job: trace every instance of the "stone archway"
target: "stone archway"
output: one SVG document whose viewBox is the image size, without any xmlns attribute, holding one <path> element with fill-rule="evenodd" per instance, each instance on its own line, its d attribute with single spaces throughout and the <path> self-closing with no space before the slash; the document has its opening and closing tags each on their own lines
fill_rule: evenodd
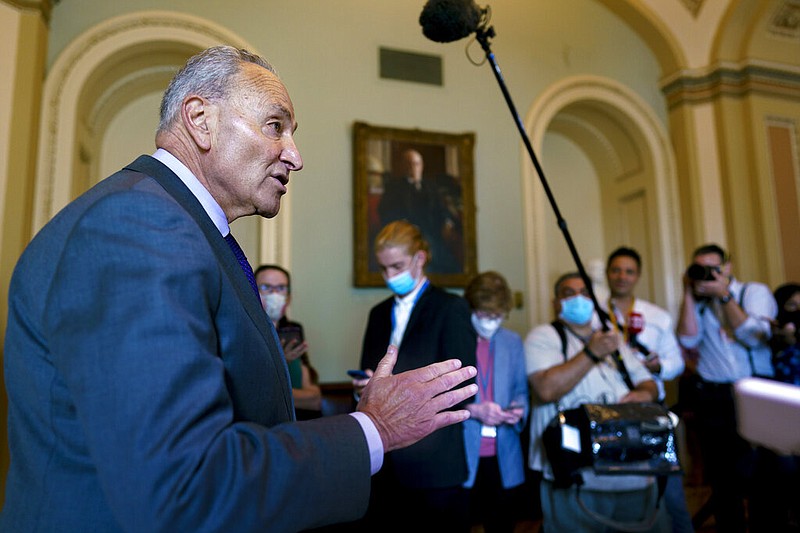
<svg viewBox="0 0 800 533">
<path fill-rule="evenodd" d="M 525 124 L 536 153 L 540 153 L 546 134 L 554 131 L 569 138 L 587 157 L 600 177 L 600 206 L 603 220 L 620 220 L 617 224 L 608 223 L 602 230 L 610 246 L 623 243 L 644 246 L 651 277 L 649 282 L 651 298 L 673 312 L 677 311 L 677 285 L 682 267 L 682 244 L 680 236 L 675 163 L 668 136 L 656 115 L 637 94 L 615 81 L 593 76 L 579 76 L 562 80 L 547 89 L 534 104 L 526 116 Z M 522 173 L 524 197 L 525 241 L 531 245 L 526 246 L 527 284 L 529 288 L 528 323 L 535 324 L 549 320 L 552 273 L 546 235 L 548 225 L 552 225 L 552 210 L 536 172 L 525 150 Z M 638 236 L 618 229 L 627 225 L 644 228 Z M 647 215 L 648 224 L 641 224 L 636 220 Z"/>
</svg>

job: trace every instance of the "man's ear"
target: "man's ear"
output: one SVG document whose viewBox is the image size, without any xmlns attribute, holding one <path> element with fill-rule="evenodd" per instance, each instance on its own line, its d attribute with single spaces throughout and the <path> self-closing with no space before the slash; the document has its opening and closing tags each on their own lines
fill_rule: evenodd
<svg viewBox="0 0 800 533">
<path fill-rule="evenodd" d="M 181 107 L 181 118 L 184 126 L 188 133 L 195 143 L 202 151 L 206 151 L 210 150 L 214 136 L 214 132 L 217 122 L 217 116 L 218 108 L 207 100 L 197 95 L 190 95 L 184 101 Z"/>
<path fill-rule="evenodd" d="M 424 271 L 424 268 L 428 261 L 428 253 L 423 250 L 419 250 L 417 253 L 419 254 L 419 259 L 417 260 L 421 271 Z"/>
</svg>

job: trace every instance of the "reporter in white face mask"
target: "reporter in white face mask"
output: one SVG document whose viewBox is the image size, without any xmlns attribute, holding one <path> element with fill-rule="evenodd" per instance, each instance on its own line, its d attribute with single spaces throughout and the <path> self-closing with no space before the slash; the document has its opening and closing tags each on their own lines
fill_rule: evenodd
<svg viewBox="0 0 800 533">
<path fill-rule="evenodd" d="M 501 327 L 512 306 L 512 296 L 506 280 L 497 272 L 488 271 L 480 274 L 471 281 L 465 291 L 465 297 L 472 309 L 471 322 L 478 335 L 476 354 L 479 391 L 474 402 L 466 406 L 472 417 L 464 422 L 465 444 L 470 475 L 464 486 L 470 490 L 470 512 L 473 525 L 481 524 L 486 533 L 513 532 L 516 520 L 522 515 L 520 487 L 525 480 L 524 459 L 520 437 L 528 413 L 529 403 L 524 346 L 519 334 Z"/>
<path fill-rule="evenodd" d="M 417 226 L 403 220 L 388 223 L 376 237 L 374 249 L 383 278 L 393 294 L 371 309 L 364 337 L 360 366 L 370 376 L 390 343 L 399 348 L 394 373 L 419 368 L 434 362 L 458 357 L 464 366 L 475 365 L 476 335 L 470 323 L 469 309 L 465 300 L 432 284 L 424 273 L 431 259 L 430 249 Z M 462 423 L 441 429 L 409 448 L 385 454 L 383 469 L 372 478 L 372 494 L 363 529 L 370 531 L 384 529 L 387 517 L 391 517 L 394 530 L 416 531 L 422 523 L 430 531 L 469 531 L 467 493 L 463 487 L 468 475 Z M 356 391 L 369 380 L 354 380 Z"/>
<path fill-rule="evenodd" d="M 292 287 L 290 272 L 278 264 L 266 264 L 258 267 L 254 274 L 262 306 L 275 327 L 288 365 L 296 418 L 302 420 L 320 417 L 322 396 L 318 381 L 318 373 L 311 363 L 308 352 L 308 344 L 305 339 L 303 327 L 299 322 L 291 321 L 287 316 L 287 309 L 291 302 Z"/>
</svg>

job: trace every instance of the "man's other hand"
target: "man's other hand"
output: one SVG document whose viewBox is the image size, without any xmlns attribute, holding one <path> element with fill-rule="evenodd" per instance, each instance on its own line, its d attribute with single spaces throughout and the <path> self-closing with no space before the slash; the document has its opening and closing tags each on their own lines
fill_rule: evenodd
<svg viewBox="0 0 800 533">
<path fill-rule="evenodd" d="M 476 394 L 479 388 L 474 384 L 452 390 L 456 386 L 477 375 L 476 367 L 470 366 L 461 369 L 461 361 L 453 359 L 397 374 L 391 374 L 397 359 L 397 347 L 390 346 L 362 393 L 357 409 L 369 416 L 374 423 L 382 439 L 385 452 L 411 445 L 437 430 L 446 426 L 464 421 L 470 417 L 468 410 L 446 411 L 451 407 Z"/>
</svg>

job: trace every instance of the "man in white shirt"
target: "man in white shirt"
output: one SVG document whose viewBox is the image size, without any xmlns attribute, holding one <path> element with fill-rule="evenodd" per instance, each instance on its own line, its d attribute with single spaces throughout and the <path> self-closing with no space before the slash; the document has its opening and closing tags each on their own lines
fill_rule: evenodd
<svg viewBox="0 0 800 533">
<path fill-rule="evenodd" d="M 529 459 L 529 468 L 542 471 L 541 496 L 544 532 L 577 531 L 594 532 L 603 527 L 581 508 L 576 499 L 576 487 L 560 488 L 555 486 L 552 468 L 545 454 L 542 438 L 545 429 L 560 409 L 574 408 L 586 403 L 652 402 L 657 400 L 658 390 L 649 372 L 622 342 L 619 332 L 594 330 L 592 322 L 594 308 L 583 279 L 577 272 L 561 275 L 555 286 L 554 310 L 565 336 L 564 344 L 555 324 L 542 324 L 531 330 L 525 342 L 526 367 L 533 391 Z M 581 472 L 583 483 L 580 492 L 581 499 L 588 508 L 608 519 L 624 522 L 640 522 L 654 512 L 656 489 L 652 477 L 619 475 L 599 477 L 586 467 Z M 655 524 L 649 531 L 662 531 L 667 521 L 664 511 L 659 511 Z M 613 356 L 618 350 L 631 383 L 629 387 Z"/>
<path fill-rule="evenodd" d="M 610 254 L 607 261 L 606 272 L 610 294 L 606 302 L 600 302 L 615 328 L 622 333 L 624 339 L 651 373 L 659 389 L 659 402 L 665 399 L 664 382 L 677 378 L 684 371 L 684 361 L 674 332 L 673 319 L 666 310 L 648 301 L 636 298 L 634 292 L 641 275 L 641 258 L 637 251 L 631 248 L 621 247 Z"/>
<path fill-rule="evenodd" d="M 699 354 L 694 404 L 703 468 L 712 490 L 711 499 L 718 531 L 746 531 L 747 524 L 744 504 L 748 472 L 752 466 L 752 451 L 750 445 L 737 434 L 732 385 L 738 379 L 749 376 L 772 376 L 771 353 L 768 343 L 771 335 L 771 321 L 777 314 L 777 305 L 769 288 L 761 283 L 741 283 L 733 277 L 731 264 L 726 252 L 717 244 L 707 244 L 694 251 L 692 263 L 684 276 L 684 294 L 678 324 L 679 341 L 685 348 L 696 348 Z"/>
<path fill-rule="evenodd" d="M 641 257 L 637 251 L 628 247 L 619 247 L 609 255 L 606 265 L 606 276 L 610 294 L 606 301 L 601 303 L 615 329 L 619 331 L 628 345 L 651 373 L 659 391 L 659 401 L 665 401 L 664 382 L 679 377 L 684 370 L 685 364 L 675 335 L 672 318 L 666 310 L 650 302 L 635 297 L 634 292 L 641 275 Z M 673 532 L 691 532 L 693 528 L 684 493 L 682 476 L 672 474 L 667 480 L 664 502 L 673 524 Z"/>
</svg>

